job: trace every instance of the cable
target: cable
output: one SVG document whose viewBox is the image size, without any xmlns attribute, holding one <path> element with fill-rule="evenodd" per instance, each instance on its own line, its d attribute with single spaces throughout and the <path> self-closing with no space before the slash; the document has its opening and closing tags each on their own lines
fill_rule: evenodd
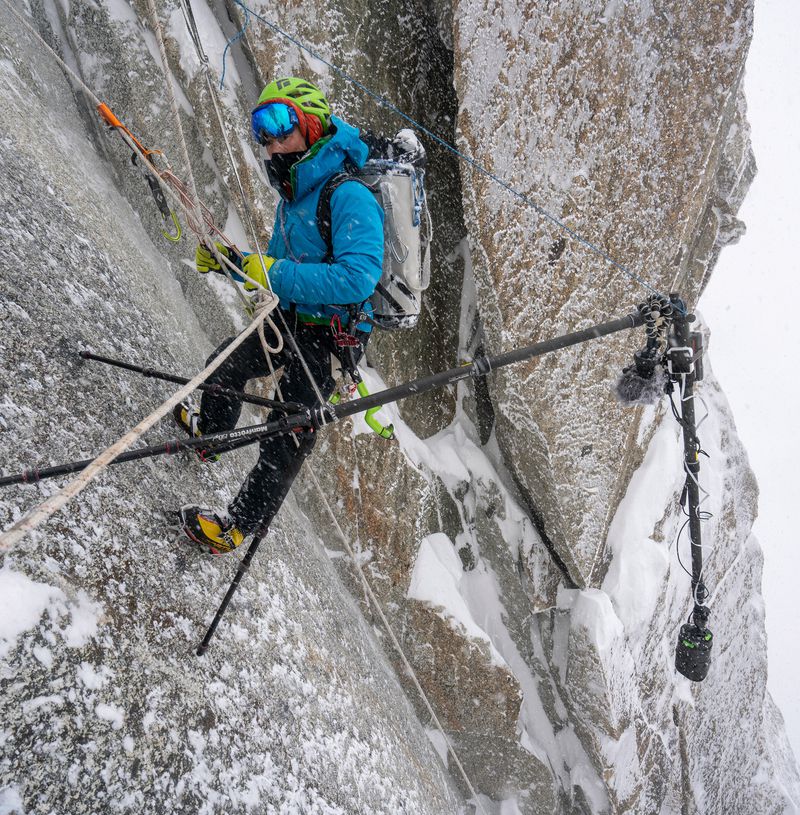
<svg viewBox="0 0 800 815">
<path fill-rule="evenodd" d="M 438 732 L 443 736 L 449 752 L 455 762 L 464 781 L 477 806 L 483 814 L 487 814 L 466 772 L 442 726 L 414 670 L 406 656 L 385 614 L 372 589 L 354 552 L 327 500 L 324 504 L 337 532 L 343 543 L 350 558 L 354 564 L 363 584 L 364 589 L 375 608 L 388 635 L 423 702 Z M 313 470 L 309 469 L 310 476 L 320 494 L 324 494 Z"/>
<path fill-rule="evenodd" d="M 249 25 L 249 10 L 245 7 L 245 21 L 241 28 L 226 44 L 222 58 L 222 70 L 219 85 L 220 90 L 224 88 L 224 84 L 226 71 L 226 59 L 229 49 L 239 40 L 245 35 L 246 30 Z M 185 0 L 181 0 L 182 4 Z"/>
<path fill-rule="evenodd" d="M 679 544 L 682 533 L 691 520 L 690 512 L 681 504 L 682 511 L 688 518 L 681 527 L 676 538 L 676 553 L 682 569 L 693 579 L 693 598 L 696 606 L 705 606 L 709 596 L 703 580 L 707 560 L 705 557 L 696 581 L 693 572 L 687 570 L 680 557 Z M 699 523 L 703 523 L 713 518 L 713 513 L 701 509 L 702 504 L 711 498 L 710 492 L 702 486 L 684 458 L 683 467 L 687 480 L 691 479 L 701 496 L 696 508 L 696 517 Z M 696 430 L 709 416 L 710 411 L 703 397 L 697 397 L 704 408 L 705 413 L 699 422 L 695 423 L 695 431 L 692 435 L 692 440 L 697 456 L 701 455 L 709 456 L 702 448 L 701 444 L 696 434 Z M 680 404 L 695 399 L 697 395 L 686 396 L 686 383 L 687 373 L 680 373 L 679 394 Z M 688 428 L 682 414 L 678 413 L 671 390 L 668 393 L 673 415 L 686 433 Z M 709 556 L 714 553 L 714 547 L 706 543 L 705 548 Z M 691 539 L 691 547 L 703 547 Z M 701 598 L 700 594 L 701 586 L 705 593 Z"/>
</svg>

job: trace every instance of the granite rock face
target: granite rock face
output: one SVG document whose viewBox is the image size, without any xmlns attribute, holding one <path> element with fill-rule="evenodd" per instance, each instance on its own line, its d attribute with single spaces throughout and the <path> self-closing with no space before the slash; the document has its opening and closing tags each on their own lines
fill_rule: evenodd
<svg viewBox="0 0 800 815">
<path fill-rule="evenodd" d="M 598 249 L 593 251 L 478 172 L 464 172 L 467 217 L 474 248 L 476 281 L 484 328 L 492 350 L 504 349 L 623 314 L 652 291 L 679 291 L 694 304 L 715 243 L 721 244 L 722 213 L 713 211 L 722 199 L 726 217 L 738 207 L 744 184 L 728 168 L 752 161 L 737 100 L 752 24 L 751 4 L 739 2 L 701 10 L 679 5 L 561 3 L 542 14 L 536 4 L 457 3 L 455 9 L 456 88 L 459 94 L 461 144 L 475 159 Z M 643 448 L 630 439 L 631 415 L 606 397 L 608 375 L 627 361 L 629 341 L 622 339 L 543 358 L 521 369 L 498 373 L 490 387 L 497 418 L 497 441 L 570 578 L 579 586 L 594 585 L 604 573 L 603 547 L 608 525 Z M 598 254 L 605 253 L 625 267 L 624 272 Z"/>
<path fill-rule="evenodd" d="M 624 333 L 381 410 L 398 432 L 391 443 L 371 437 L 358 417 L 325 430 L 203 663 L 191 651 L 234 569 L 228 560 L 210 564 L 177 544 L 162 511 L 189 502 L 226 504 L 254 455 L 240 450 L 212 468 L 188 459 L 116 467 L 2 563 L 0 586 L 28 597 L 36 615 L 0 647 L 3 713 L 0 729 L 0 803 L 25 812 L 50 811 L 58 793 L 77 811 L 231 812 L 410 813 L 780 813 L 800 802 L 800 779 L 766 684 L 760 548 L 751 533 L 758 492 L 725 400 L 706 364 L 703 485 L 709 494 L 707 581 L 713 590 L 714 665 L 706 682 L 693 687 L 671 668 L 676 632 L 690 610 L 689 583 L 675 555 L 683 477 L 679 431 L 667 407 L 624 409 L 609 394 L 614 378 L 644 338 Z M 752 26 L 752 5 L 743 0 L 691 8 L 682 3 L 422 3 L 261 2 L 192 1 L 210 76 L 189 35 L 180 2 L 158 0 L 158 8 L 197 191 L 230 238 L 248 250 L 269 239 L 274 201 L 248 134 L 248 111 L 263 84 L 277 74 L 303 74 L 322 86 L 347 121 L 389 134 L 408 124 L 325 63 L 334 64 L 515 188 L 533 208 L 429 138 L 428 191 L 435 226 L 433 281 L 417 331 L 373 336 L 363 374 L 373 390 L 628 313 L 652 289 L 681 292 L 693 308 L 719 254 L 743 232 L 736 215 L 754 172 L 741 79 Z M 214 346 L 246 325 L 230 289 L 191 270 L 194 242 L 161 240 L 161 218 L 129 156 L 39 44 L 3 9 L 0 72 L 9 98 L 0 112 L 3 235 L 0 445 L 7 470 L 89 455 L 134 424 L 169 392 L 166 387 L 74 360 L 80 346 L 182 372 L 196 371 Z M 74 70 L 147 144 L 164 149 L 179 175 L 187 178 L 146 0 L 33 0 L 21 11 Z M 2 528 L 55 488 L 49 484 L 0 493 Z M 219 79 L 226 55 L 219 124 L 207 82 Z M 575 233 L 622 265 L 620 270 L 576 238 Z M 13 258 L 39 258 L 38 273 Z M 242 203 L 228 148 L 248 199 Z"/>
</svg>

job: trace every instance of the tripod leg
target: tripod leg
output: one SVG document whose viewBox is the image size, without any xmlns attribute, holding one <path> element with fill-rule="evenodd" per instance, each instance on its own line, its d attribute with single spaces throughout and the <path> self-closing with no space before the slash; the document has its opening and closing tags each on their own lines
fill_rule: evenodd
<svg viewBox="0 0 800 815">
<path fill-rule="evenodd" d="M 228 606 L 243 576 L 247 572 L 261 542 L 266 535 L 266 531 L 259 531 L 255 535 L 248 548 L 227 591 L 211 624 L 196 651 L 196 656 L 201 656 L 205 653 L 218 625 Z"/>
</svg>

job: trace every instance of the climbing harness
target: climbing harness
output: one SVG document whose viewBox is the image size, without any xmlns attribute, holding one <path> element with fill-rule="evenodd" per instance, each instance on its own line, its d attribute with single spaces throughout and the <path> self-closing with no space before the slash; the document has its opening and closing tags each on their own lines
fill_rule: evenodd
<svg viewBox="0 0 800 815">
<path fill-rule="evenodd" d="M 334 315 L 331 319 L 331 326 L 334 342 L 338 349 L 338 354 L 332 359 L 333 379 L 340 378 L 342 383 L 341 391 L 334 394 L 328 402 L 336 406 L 341 400 L 343 390 L 349 397 L 356 393 L 362 398 L 369 395 L 369 391 L 360 373 L 354 350 L 362 345 L 357 335 L 359 323 L 365 319 L 365 315 L 356 309 L 351 309 L 349 326 L 347 332 L 342 328 L 340 316 Z M 392 424 L 385 426 L 375 417 L 381 406 L 376 406 L 367 410 L 364 415 L 364 421 L 376 435 L 385 440 L 394 439 L 394 428 Z M 348 388 L 345 377 L 350 379 L 352 385 Z"/>
</svg>

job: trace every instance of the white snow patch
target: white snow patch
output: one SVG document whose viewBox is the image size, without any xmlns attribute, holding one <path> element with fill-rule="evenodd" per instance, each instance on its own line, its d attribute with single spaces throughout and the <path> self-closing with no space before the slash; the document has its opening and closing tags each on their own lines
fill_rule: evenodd
<svg viewBox="0 0 800 815">
<path fill-rule="evenodd" d="M 53 663 L 53 656 L 51 651 L 48 647 L 37 646 L 32 649 L 34 657 L 46 668 L 51 668 Z"/>
<path fill-rule="evenodd" d="M 35 582 L 23 574 L 4 567 L 0 572 L 0 658 L 5 658 L 14 647 L 19 636 L 36 627 L 49 604 L 64 597 L 60 589 L 46 584 Z"/>
<path fill-rule="evenodd" d="M 212 9 L 208 3 L 189 0 L 200 38 L 203 50 L 214 72 L 221 77 L 223 65 L 223 55 L 228 40 L 217 22 Z M 181 54 L 181 65 L 191 78 L 201 68 L 195 47 L 188 33 L 186 23 L 181 12 L 176 9 L 171 15 L 168 26 L 169 34 L 175 38 L 179 45 Z M 241 84 L 241 79 L 234 61 L 232 50 L 237 47 L 241 48 L 241 40 L 238 40 L 228 52 L 225 65 L 225 86 L 221 94 L 223 98 L 233 93 L 233 86 Z"/>
<path fill-rule="evenodd" d="M 605 654 L 610 650 L 616 640 L 623 636 L 624 629 L 621 621 L 615 612 L 609 596 L 603 591 L 596 589 L 568 589 L 560 587 L 557 597 L 558 608 L 571 610 L 570 619 L 571 626 L 581 628 L 586 634 L 590 642 L 600 654 Z"/>
<path fill-rule="evenodd" d="M 101 703 L 96 706 L 95 711 L 98 717 L 111 723 L 113 729 L 118 730 L 122 728 L 124 721 L 124 713 L 122 709 L 117 706 L 104 703 Z"/>
<path fill-rule="evenodd" d="M 450 625 L 457 629 L 461 626 L 468 636 L 486 642 L 490 647 L 493 664 L 506 667 L 506 663 L 497 651 L 485 631 L 477 624 L 460 592 L 460 585 L 465 575 L 461 562 L 449 537 L 443 533 L 434 533 L 421 541 L 412 573 L 408 593 L 409 597 L 431 605 Z"/>
<path fill-rule="evenodd" d="M 440 730 L 433 728 L 426 728 L 425 730 L 426 734 L 431 742 L 444 765 L 448 768 L 449 753 L 446 738 Z"/>
<path fill-rule="evenodd" d="M 232 243 L 241 249 L 249 245 L 246 229 L 240 217 L 232 203 L 229 203 L 226 221 L 223 231 Z M 266 248 L 262 246 L 262 249 Z"/>
<path fill-rule="evenodd" d="M 590 804 L 592 812 L 603 812 L 609 810 L 609 804 L 607 793 L 584 748 L 571 726 L 567 726 L 557 733 L 556 739 L 570 770 L 570 779 L 573 786 L 580 786 L 584 792 Z"/>
<path fill-rule="evenodd" d="M 9 786 L 4 788 L 0 789 L 0 815 L 25 815 L 22 799 L 17 787 Z"/>
<path fill-rule="evenodd" d="M 93 666 L 86 662 L 82 662 L 77 671 L 77 677 L 88 690 L 99 690 L 105 685 L 112 673 L 108 668 L 102 667 L 97 671 Z"/>
<path fill-rule="evenodd" d="M 327 77 L 329 73 L 329 67 L 325 62 L 312 56 L 307 51 L 303 50 L 301 53 L 303 60 L 306 64 L 316 75 L 320 76 Z"/>
<path fill-rule="evenodd" d="M 93 602 L 84 591 L 79 591 L 77 598 L 77 604 L 70 604 L 71 622 L 62 632 L 68 647 L 79 648 L 87 644 L 97 631 L 99 619 L 102 609 L 99 603 Z"/>
<path fill-rule="evenodd" d="M 684 478 L 680 443 L 675 423 L 664 421 L 654 435 L 648 447 L 643 463 L 634 474 L 609 528 L 608 543 L 613 559 L 602 587 L 609 596 L 620 619 L 624 621 L 630 633 L 647 623 L 652 616 L 669 569 L 669 551 L 666 545 L 654 542 L 651 537 L 655 528 Z"/>
<path fill-rule="evenodd" d="M 64 698 L 59 694 L 52 694 L 50 695 L 43 695 L 24 701 L 22 705 L 23 714 L 27 714 L 32 711 L 44 707 L 50 706 L 61 707 L 64 703 Z"/>
</svg>

